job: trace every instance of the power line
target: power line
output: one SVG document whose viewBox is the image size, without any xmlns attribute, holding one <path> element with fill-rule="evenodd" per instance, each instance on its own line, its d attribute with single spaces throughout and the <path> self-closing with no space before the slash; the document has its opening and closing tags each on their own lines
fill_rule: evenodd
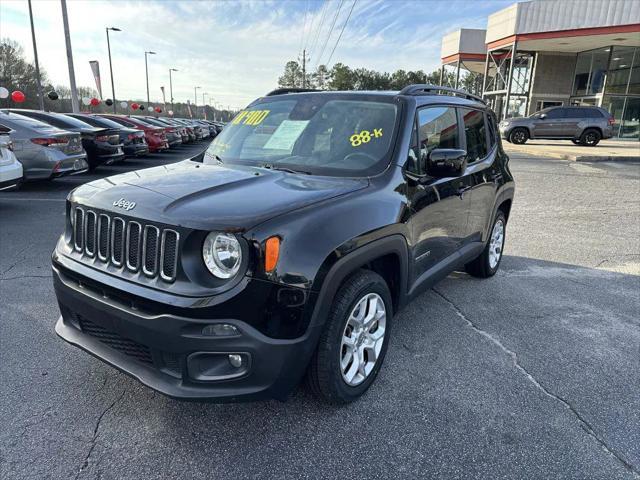
<svg viewBox="0 0 640 480">
<path fill-rule="evenodd" d="M 323 55 L 334 28 L 340 11 L 343 5 L 344 0 L 340 0 L 338 7 L 335 14 L 330 28 L 320 53 L 316 58 L 316 66 L 319 65 L 321 57 Z"/>
<path fill-rule="evenodd" d="M 306 4 L 302 31 L 301 36 L 299 51 L 303 50 L 303 46 L 305 38 L 307 22 L 307 17 L 309 6 L 309 0 L 306 0 Z"/>
<path fill-rule="evenodd" d="M 358 0 L 354 0 L 348 15 L 343 25 L 339 35 L 334 46 L 328 59 L 326 63 L 327 67 L 329 66 L 334 53 L 342 37 L 344 31 L 353 11 L 356 4 Z"/>
<path fill-rule="evenodd" d="M 327 11 L 327 7 L 330 0 L 325 0 L 325 2 L 323 5 L 321 17 L 316 29 L 316 31 L 314 35 L 314 39 L 309 50 L 311 53 L 315 53 L 315 48 L 317 44 Z"/>
</svg>

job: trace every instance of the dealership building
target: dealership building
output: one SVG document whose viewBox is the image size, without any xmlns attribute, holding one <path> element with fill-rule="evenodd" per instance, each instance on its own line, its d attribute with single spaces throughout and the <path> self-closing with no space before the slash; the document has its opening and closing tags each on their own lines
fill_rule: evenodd
<svg viewBox="0 0 640 480">
<path fill-rule="evenodd" d="M 533 0 L 514 4 L 489 16 L 486 29 L 461 29 L 443 37 L 441 55 L 443 78 L 450 78 L 455 88 L 470 71 L 482 75 L 478 89 L 500 118 L 525 116 L 547 107 L 563 105 L 591 105 L 606 108 L 615 118 L 614 131 L 615 138 L 640 139 L 640 0 Z M 454 75 L 443 75 L 449 71 Z"/>
</svg>

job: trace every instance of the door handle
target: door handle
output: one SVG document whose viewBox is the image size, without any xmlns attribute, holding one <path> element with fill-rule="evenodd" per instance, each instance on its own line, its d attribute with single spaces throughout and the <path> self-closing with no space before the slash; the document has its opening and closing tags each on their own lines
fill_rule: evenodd
<svg viewBox="0 0 640 480">
<path fill-rule="evenodd" d="M 457 192 L 458 196 L 462 199 L 463 199 L 464 193 L 471 189 L 473 187 L 469 186 L 463 186 L 465 187 L 460 187 Z"/>
</svg>

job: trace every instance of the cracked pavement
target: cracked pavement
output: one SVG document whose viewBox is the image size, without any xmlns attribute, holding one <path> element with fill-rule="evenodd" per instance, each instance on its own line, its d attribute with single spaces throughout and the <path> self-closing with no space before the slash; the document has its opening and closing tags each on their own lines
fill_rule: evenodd
<svg viewBox="0 0 640 480">
<path fill-rule="evenodd" d="M 63 225 L 64 198 L 70 189 L 94 176 L 78 176 L 0 194 L 0 305 L 0 477 L 14 479 L 221 478 L 343 478 L 347 475 L 358 478 L 539 478 L 640 479 L 640 163 L 576 165 L 570 161 L 512 156 L 512 167 L 517 183 L 516 199 L 507 231 L 507 245 L 500 273 L 485 281 L 456 272 L 417 299 L 396 316 L 389 350 L 378 380 L 362 400 L 346 407 L 326 407 L 300 388 L 286 404 L 275 401 L 224 405 L 178 402 L 156 393 L 56 337 L 53 329 L 58 313 L 49 273 L 49 256 Z M 178 160 L 180 154 L 169 154 L 111 169 L 118 172 Z"/>
</svg>

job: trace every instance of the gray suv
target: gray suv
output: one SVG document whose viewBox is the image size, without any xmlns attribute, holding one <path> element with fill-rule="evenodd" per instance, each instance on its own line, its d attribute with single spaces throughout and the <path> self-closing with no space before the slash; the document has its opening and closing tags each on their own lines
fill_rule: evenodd
<svg viewBox="0 0 640 480">
<path fill-rule="evenodd" d="M 570 140 L 577 145 L 596 146 L 600 140 L 612 137 L 612 127 L 614 123 L 614 118 L 608 111 L 599 107 L 552 107 L 537 112 L 528 117 L 520 118 L 508 118 L 499 123 L 499 129 L 502 137 L 513 144 L 523 144 L 529 139 L 565 139 Z"/>
</svg>

